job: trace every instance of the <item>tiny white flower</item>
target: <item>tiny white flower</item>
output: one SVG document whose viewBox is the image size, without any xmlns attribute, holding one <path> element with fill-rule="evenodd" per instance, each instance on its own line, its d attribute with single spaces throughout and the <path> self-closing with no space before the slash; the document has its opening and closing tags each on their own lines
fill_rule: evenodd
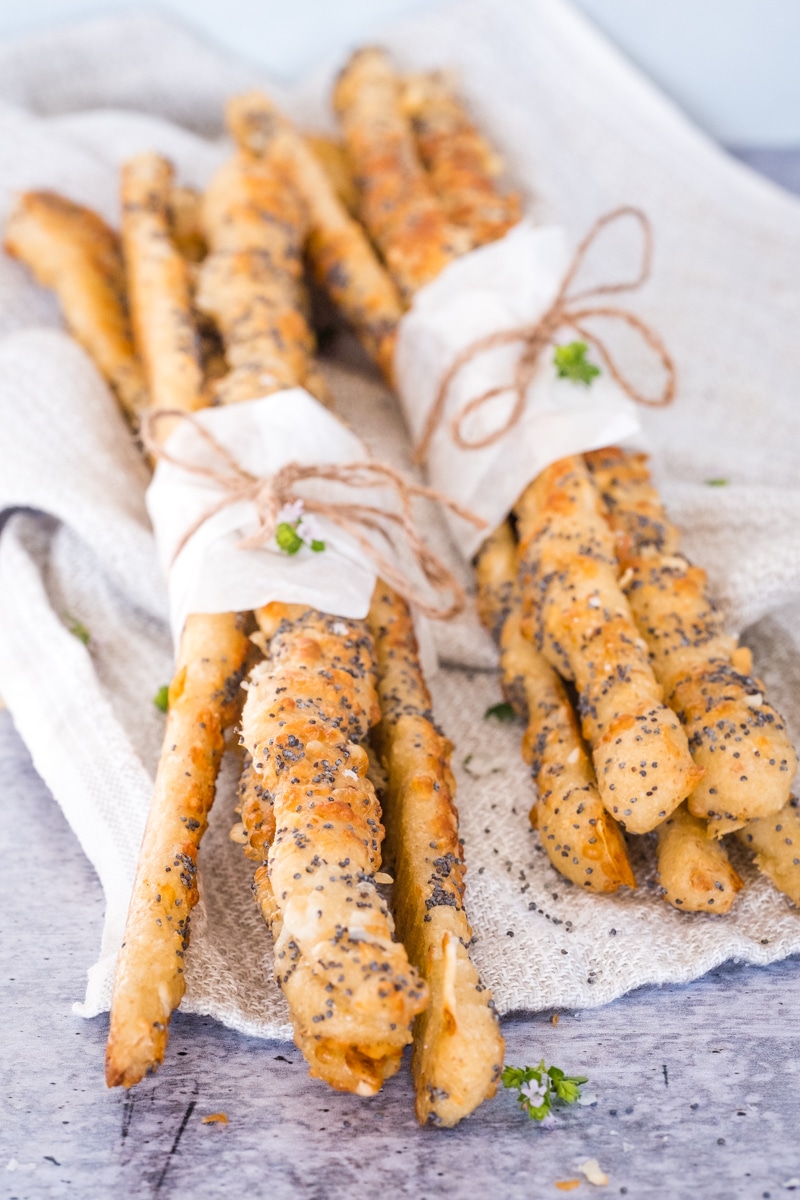
<svg viewBox="0 0 800 1200">
<path fill-rule="evenodd" d="M 547 1092 L 547 1086 L 544 1081 L 540 1082 L 534 1079 L 524 1083 L 520 1086 L 520 1092 L 530 1103 L 532 1107 L 537 1108 L 544 1102 Z"/>
<path fill-rule="evenodd" d="M 555 1116 L 552 1112 L 546 1115 L 540 1122 L 540 1128 L 550 1129 L 555 1127 L 557 1123 Z"/>
<path fill-rule="evenodd" d="M 322 541 L 322 531 L 315 517 L 308 515 L 303 515 L 300 519 L 297 529 L 297 533 L 306 543 L 310 545 L 312 541 Z"/>
<path fill-rule="evenodd" d="M 297 500 L 283 505 L 278 514 L 277 520 L 277 524 L 286 523 L 294 526 L 296 522 L 300 521 L 304 513 L 304 503 L 302 499 Z"/>
</svg>

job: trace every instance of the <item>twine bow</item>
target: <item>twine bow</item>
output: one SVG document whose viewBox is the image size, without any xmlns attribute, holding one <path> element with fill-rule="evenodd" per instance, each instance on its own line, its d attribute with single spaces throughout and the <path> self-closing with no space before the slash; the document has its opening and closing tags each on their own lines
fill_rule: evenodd
<svg viewBox="0 0 800 1200">
<path fill-rule="evenodd" d="M 441 380 L 415 454 L 416 462 L 425 462 L 432 439 L 443 418 L 450 387 L 464 366 L 480 355 L 497 347 L 520 342 L 523 347 L 511 382 L 494 386 L 465 403 L 450 421 L 450 435 L 460 449 L 479 449 L 498 442 L 518 423 L 525 409 L 527 392 L 543 350 L 553 343 L 559 329 L 569 328 L 597 350 L 609 373 L 626 394 L 636 402 L 651 407 L 667 406 L 674 397 L 676 376 L 674 362 L 658 334 L 634 313 L 617 306 L 579 303 L 604 295 L 634 291 L 643 285 L 649 276 L 652 262 L 652 227 L 645 213 L 636 207 L 622 206 L 604 215 L 597 220 L 579 245 L 549 308 L 533 322 L 516 328 L 489 334 L 474 341 L 459 353 Z M 643 235 L 641 267 L 635 278 L 596 286 L 570 293 L 570 289 L 591 246 L 606 227 L 625 217 L 632 217 L 640 224 Z M 667 375 L 661 394 L 653 400 L 642 394 L 620 371 L 603 341 L 583 325 L 584 320 L 595 317 L 610 317 L 623 322 L 637 331 L 659 358 Z M 464 421 L 491 400 L 508 391 L 514 392 L 515 402 L 506 420 L 490 433 L 470 440 L 463 431 Z"/>
<path fill-rule="evenodd" d="M 243 501 L 253 503 L 259 521 L 255 532 L 238 543 L 241 549 L 263 548 L 273 541 L 283 507 L 301 500 L 305 511 L 324 517 L 352 536 L 375 565 L 380 576 L 422 613 L 434 619 L 449 619 L 464 610 L 465 592 L 454 575 L 424 541 L 416 528 L 412 508 L 414 496 L 436 500 L 478 528 L 484 528 L 487 522 L 437 490 L 417 484 L 387 464 L 373 460 L 328 464 L 287 463 L 273 475 L 257 476 L 246 470 L 236 458 L 192 413 L 176 410 L 156 410 L 144 416 L 140 430 L 141 441 L 153 457 L 167 462 L 215 485 L 225 494 L 193 523 L 181 538 L 172 561 L 202 524 L 230 505 Z M 394 512 L 377 505 L 343 501 L 324 500 L 299 494 L 296 486 L 306 480 L 332 481 L 356 490 L 384 486 L 393 490 L 401 511 Z M 214 453 L 219 465 L 205 465 L 190 458 L 178 458 L 162 446 L 155 435 L 158 423 L 163 419 L 188 421 Z M 430 603 L 399 568 L 366 536 L 368 531 L 379 534 L 392 546 L 391 528 L 403 532 L 411 555 L 434 592 L 453 595 L 450 603 L 437 606 Z"/>
</svg>

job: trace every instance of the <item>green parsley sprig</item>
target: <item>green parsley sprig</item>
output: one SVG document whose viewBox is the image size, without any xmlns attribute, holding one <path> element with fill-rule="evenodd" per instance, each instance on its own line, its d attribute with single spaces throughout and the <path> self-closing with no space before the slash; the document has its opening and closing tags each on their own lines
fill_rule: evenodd
<svg viewBox="0 0 800 1200">
<path fill-rule="evenodd" d="M 573 1104 L 580 1098 L 581 1088 L 588 1081 L 588 1077 L 568 1076 L 558 1067 L 547 1067 L 542 1059 L 537 1067 L 520 1067 L 506 1066 L 501 1077 L 504 1088 L 518 1091 L 517 1099 L 524 1112 L 533 1120 L 542 1121 L 551 1116 L 554 1103 Z"/>
<path fill-rule="evenodd" d="M 595 377 L 601 373 L 601 369 L 587 360 L 588 345 L 581 341 L 575 341 L 554 348 L 554 362 L 559 378 L 564 378 L 589 386 Z"/>
</svg>

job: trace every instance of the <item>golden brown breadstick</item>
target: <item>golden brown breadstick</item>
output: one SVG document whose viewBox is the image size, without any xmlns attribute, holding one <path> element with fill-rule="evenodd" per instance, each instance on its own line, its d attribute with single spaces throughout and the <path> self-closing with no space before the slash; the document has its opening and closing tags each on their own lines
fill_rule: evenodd
<svg viewBox="0 0 800 1200">
<path fill-rule="evenodd" d="M 522 745 L 523 756 L 530 766 L 539 791 L 538 803 L 531 809 L 531 818 L 553 867 L 581 888 L 599 892 L 614 892 L 621 886 L 636 887 L 623 834 L 602 803 L 594 772 L 563 684 L 548 662 L 521 632 L 521 600 L 517 576 L 517 548 L 509 522 L 505 522 L 486 540 L 477 558 L 478 608 L 482 620 L 500 646 L 502 685 L 509 701 L 528 722 Z"/>
<path fill-rule="evenodd" d="M 721 842 L 709 838 L 706 823 L 691 814 L 686 803 L 682 803 L 658 828 L 657 877 L 667 902 L 683 911 L 724 913 L 729 911 L 742 884 L 742 880 L 731 865 Z"/>
<path fill-rule="evenodd" d="M 351 216 L 355 218 L 358 214 L 359 198 L 345 150 L 341 142 L 333 138 L 308 132 L 305 136 L 306 143 L 322 166 L 340 202 Z"/>
<path fill-rule="evenodd" d="M 315 343 L 303 312 L 301 248 L 306 229 L 306 212 L 289 179 L 253 156 L 239 153 L 217 171 L 204 197 L 203 224 L 210 252 L 200 267 L 196 303 L 201 310 L 214 319 L 223 338 L 230 374 L 214 387 L 215 401 L 224 403 L 255 398 L 286 387 L 305 386 L 323 400 L 327 397 L 311 360 Z"/>
<path fill-rule="evenodd" d="M 566 678 L 576 681 L 583 734 L 589 743 L 603 803 L 624 828 L 640 834 L 656 827 L 694 790 L 703 772 L 693 763 L 684 731 L 673 711 L 663 705 L 661 689 L 653 674 L 645 644 L 636 627 L 627 601 L 620 588 L 613 536 L 601 512 L 599 496 L 582 458 L 570 457 L 548 467 L 525 492 L 518 503 L 524 633 L 532 637 L 546 658 Z"/>
<path fill-rule="evenodd" d="M 750 821 L 736 832 L 736 836 L 750 851 L 755 853 L 754 862 L 758 869 L 770 879 L 778 890 L 782 892 L 796 905 L 800 908 L 800 815 L 797 809 L 797 801 L 792 797 L 780 812 L 770 817 Z"/>
<path fill-rule="evenodd" d="M 205 256 L 207 250 L 202 225 L 202 193 L 191 187 L 174 184 L 170 187 L 168 213 L 172 241 L 181 254 L 191 263 L 199 263 Z"/>
<path fill-rule="evenodd" d="M 290 1005 L 296 1041 L 310 1065 L 311 1074 L 340 1089 L 371 1096 L 399 1068 L 403 1046 L 411 1040 L 411 1023 L 426 1001 L 426 987 L 410 965 L 404 947 L 392 940 L 392 922 L 374 881 L 381 862 L 380 807 L 367 775 L 368 757 L 362 743 L 378 715 L 371 641 L 365 624 L 307 610 L 297 614 L 287 607 L 272 605 L 264 623 L 274 629 L 276 608 L 286 613 L 269 640 L 267 660 L 252 671 L 242 724 L 243 741 L 273 805 L 276 833 L 267 855 L 274 908 L 267 911 L 275 936 L 276 975 Z"/>
<path fill-rule="evenodd" d="M 402 313 L 402 305 L 393 284 L 379 262 L 361 226 L 352 219 L 338 198 L 324 169 L 308 146 L 262 92 L 254 91 L 232 99 L 227 110 L 229 128 L 239 146 L 251 154 L 263 156 L 277 172 L 290 178 L 305 203 L 308 213 L 309 231 L 306 249 L 318 281 L 353 328 L 369 354 L 388 376 L 391 372 L 396 328 Z"/>
<path fill-rule="evenodd" d="M 344 140 L 361 198 L 360 215 L 388 266 L 392 278 L 407 302 L 421 286 L 435 278 L 449 262 L 470 247 L 469 235 L 450 224 L 418 158 L 410 123 L 402 108 L 401 82 L 384 51 L 374 47 L 355 52 L 339 77 L 334 94 L 334 105 L 341 120 Z"/>
<path fill-rule="evenodd" d="M 250 647 L 246 619 L 235 614 L 193 615 L 185 622 L 176 671 L 170 689 L 166 731 L 115 978 L 106 1061 L 107 1086 L 131 1086 L 153 1071 L 163 1059 L 170 1016 L 184 994 L 183 959 L 189 933 L 189 912 L 197 901 L 196 866 L 199 843 L 206 828 L 224 746 L 224 730 L 236 721 L 240 708 L 240 687 Z"/>
<path fill-rule="evenodd" d="M 412 1067 L 417 1095 L 416 1110 L 419 1121 L 451 1127 L 495 1093 L 502 1066 L 503 1044 L 489 991 L 481 983 L 467 949 L 472 935 L 463 905 L 465 868 L 454 801 L 455 783 L 450 766 L 452 745 L 438 733 L 431 719 L 431 698 L 422 675 L 414 630 L 407 606 L 387 585 L 378 582 L 368 617 L 376 648 L 381 719 L 373 734 L 387 777 L 384 799 L 384 817 L 395 882 L 393 905 L 399 933 L 411 959 L 429 985 L 429 1005 L 416 1021 Z"/>
<path fill-rule="evenodd" d="M 153 408 L 193 411 L 203 406 L 203 376 L 198 338 L 191 316 L 191 291 L 188 264 L 171 240 L 169 209 L 173 172 L 171 163 L 156 154 L 146 152 L 130 160 L 122 167 L 122 240 L 128 283 L 132 324 L 136 343 L 143 360 Z M 169 431 L 167 422 L 163 422 L 165 437 Z"/>
<path fill-rule="evenodd" d="M 638 626 L 647 643 L 655 675 L 664 688 L 665 697 L 684 723 L 695 760 L 706 773 L 688 800 L 692 814 L 708 819 L 710 834 L 720 836 L 754 818 L 769 818 L 786 805 L 798 761 L 780 715 L 765 699 L 763 685 L 750 675 L 750 655 L 724 632 L 721 615 L 710 597 L 706 573 L 678 553 L 679 539 L 650 480 L 646 456 L 612 448 L 586 456 L 605 503 L 611 527 L 616 533 L 625 591 Z"/>
<path fill-rule="evenodd" d="M 127 309 L 124 268 L 119 237 L 97 214 L 48 190 L 20 195 L 6 227 L 4 247 L 7 253 L 22 260 L 42 285 L 55 290 L 68 330 L 91 356 L 102 375 L 112 388 L 126 416 L 134 425 L 148 401 L 144 372 L 134 349 Z"/>
<path fill-rule="evenodd" d="M 480 245 L 503 236 L 521 217 L 519 195 L 500 195 L 495 182 L 503 167 L 498 157 L 471 121 L 447 74 L 441 70 L 408 77 L 404 82 L 403 105 L 411 120 L 420 157 L 429 174 L 431 184 L 452 223 L 469 231 L 473 245 Z"/>
</svg>

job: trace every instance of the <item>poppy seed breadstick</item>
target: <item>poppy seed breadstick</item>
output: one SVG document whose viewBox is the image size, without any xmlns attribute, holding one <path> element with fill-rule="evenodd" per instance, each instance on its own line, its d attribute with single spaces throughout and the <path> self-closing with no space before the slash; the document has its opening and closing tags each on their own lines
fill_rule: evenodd
<svg viewBox="0 0 800 1200">
<path fill-rule="evenodd" d="M 136 344 L 143 361 L 153 408 L 195 411 L 204 405 L 203 376 L 198 335 L 191 316 L 191 289 L 189 264 L 172 241 L 169 208 L 174 169 L 167 160 L 153 153 L 144 153 L 124 163 L 121 175 L 122 241 L 128 284 L 131 319 Z"/>
<path fill-rule="evenodd" d="M 308 145 L 263 93 L 254 91 L 235 98 L 228 103 L 227 114 L 230 131 L 242 149 L 267 160 L 273 168 L 290 178 L 302 198 L 308 212 L 308 235 L 306 250 L 317 280 L 353 328 L 369 354 L 387 375 L 391 373 L 396 328 L 402 314 L 402 305 L 392 282 L 380 263 L 361 225 L 351 217 L 337 195 L 324 168 Z"/>
<path fill-rule="evenodd" d="M 503 166 L 483 136 L 471 121 L 446 72 L 435 71 L 409 77 L 404 82 L 403 105 L 411 120 L 417 147 L 434 191 L 441 200 L 448 218 L 453 224 L 469 231 L 473 245 L 481 245 L 503 236 L 521 217 L 518 195 L 501 195 L 495 182 Z"/>
<path fill-rule="evenodd" d="M 523 601 L 523 630 L 564 678 L 575 680 L 582 730 L 591 750 L 602 802 L 625 829 L 641 834 L 654 828 L 693 791 L 703 773 L 692 761 L 685 733 L 675 714 L 663 704 L 661 688 L 652 672 L 646 645 L 637 629 L 627 601 L 620 588 L 613 536 L 601 510 L 599 494 L 581 457 L 569 457 L 549 466 L 525 491 L 517 506 L 520 541 L 520 566 Z"/>
<path fill-rule="evenodd" d="M 290 181 L 254 156 L 238 153 L 218 170 L 204 195 L 203 224 L 209 252 L 199 269 L 196 305 L 215 321 L 223 340 L 230 373 L 214 386 L 215 402 L 227 403 L 254 398 L 285 388 L 304 385 L 325 403 L 328 395 L 312 364 L 314 339 L 304 314 L 301 250 L 307 227 L 305 207 Z"/>
<path fill-rule="evenodd" d="M 502 1068 L 503 1043 L 490 994 L 482 984 L 467 950 L 472 934 L 464 908 L 464 864 L 454 800 L 455 784 L 450 765 L 452 746 L 437 730 L 431 718 L 431 699 L 420 667 L 417 644 L 408 607 L 390 587 L 378 581 L 368 617 L 375 645 L 381 718 L 372 735 L 387 776 L 383 802 L 387 839 L 395 882 L 393 904 L 399 935 L 429 988 L 429 1003 L 416 1022 L 412 1063 L 416 1094 L 416 1112 L 420 1122 L 452 1127 L 495 1093 Z"/>
<path fill-rule="evenodd" d="M 651 481 L 645 456 L 614 448 L 586 455 L 588 463 L 605 502 L 609 522 L 617 538 L 624 588 L 640 631 L 647 642 L 654 671 L 668 701 L 683 721 L 695 761 L 705 768 L 704 776 L 688 800 L 691 813 L 708 820 L 710 833 L 718 837 L 754 818 L 770 818 L 786 805 L 798 761 L 780 714 L 765 700 L 763 685 L 750 675 L 750 654 L 725 633 L 721 615 L 710 596 L 706 573 L 679 553 L 678 536 Z"/>
<path fill-rule="evenodd" d="M 796 906 L 800 907 L 800 815 L 793 798 L 774 816 L 750 821 L 736 832 L 737 839 L 755 855 L 754 862 L 760 872 L 768 877 L 777 889 L 785 894 Z"/>
<path fill-rule="evenodd" d="M 509 522 L 505 522 L 484 542 L 477 559 L 478 608 L 481 619 L 499 645 L 504 694 L 527 723 L 522 749 L 538 788 L 539 799 L 530 816 L 553 867 L 583 889 L 606 893 L 614 892 L 621 886 L 636 887 L 623 834 L 601 801 L 593 768 L 562 680 L 521 631 L 521 601 L 517 576 L 517 548 Z"/>
<path fill-rule="evenodd" d="M 333 101 L 341 122 L 344 143 L 361 198 L 360 215 L 402 295 L 407 303 L 421 286 L 435 278 L 446 265 L 470 247 L 469 235 L 450 223 L 418 157 L 410 122 L 402 107 L 402 83 L 384 50 L 369 47 L 353 54 L 336 82 Z"/>
<path fill-rule="evenodd" d="M 730 863 L 722 843 L 709 838 L 706 823 L 692 814 L 684 801 L 658 827 L 657 861 L 658 865 L 657 879 L 663 890 L 665 900 L 682 911 L 725 913 L 731 909 L 737 893 L 743 885 L 740 877 Z"/>
<path fill-rule="evenodd" d="M 41 285 L 55 291 L 69 332 L 83 346 L 114 393 L 126 417 L 134 426 L 149 400 L 143 369 L 134 347 L 127 306 L 124 266 L 119 236 L 95 213 L 52 192 L 40 191 L 20 195 L 5 228 L 4 251 L 25 263 Z"/>
<path fill-rule="evenodd" d="M 199 263 L 205 256 L 207 250 L 202 225 L 202 193 L 191 187 L 173 184 L 170 190 L 168 211 L 172 240 L 179 252 L 191 263 Z"/>
<path fill-rule="evenodd" d="M 182 635 L 175 677 L 170 686 L 166 730 L 121 949 L 116 966 L 106 1061 L 107 1086 L 132 1086 L 154 1071 L 164 1057 L 170 1016 L 185 991 L 183 964 L 189 933 L 189 915 L 198 898 L 196 879 L 198 845 L 205 831 L 224 748 L 224 731 L 237 720 L 240 709 L 240 687 L 250 649 L 245 618 L 234 614 L 195 614 L 188 618 Z"/>
<path fill-rule="evenodd" d="M 345 150 L 340 141 L 323 135 L 306 133 L 304 140 L 323 168 L 339 200 L 352 217 L 357 218 L 359 198 Z"/>
<path fill-rule="evenodd" d="M 260 900 L 275 934 L 276 977 L 289 1003 L 296 1040 L 313 1074 L 341 1090 L 372 1096 L 399 1067 L 403 1048 L 411 1039 L 411 1024 L 426 1002 L 426 990 L 399 943 L 392 941 L 392 920 L 374 882 L 380 863 L 383 832 L 375 790 L 366 776 L 369 761 L 363 743 L 378 714 L 371 638 L 364 623 L 273 604 L 263 616 L 271 629 L 267 659 L 252 671 L 242 719 L 242 738 L 274 811 L 275 835 L 267 854 L 272 900 Z M 275 629 L 275 614 L 286 613 Z"/>
</svg>

